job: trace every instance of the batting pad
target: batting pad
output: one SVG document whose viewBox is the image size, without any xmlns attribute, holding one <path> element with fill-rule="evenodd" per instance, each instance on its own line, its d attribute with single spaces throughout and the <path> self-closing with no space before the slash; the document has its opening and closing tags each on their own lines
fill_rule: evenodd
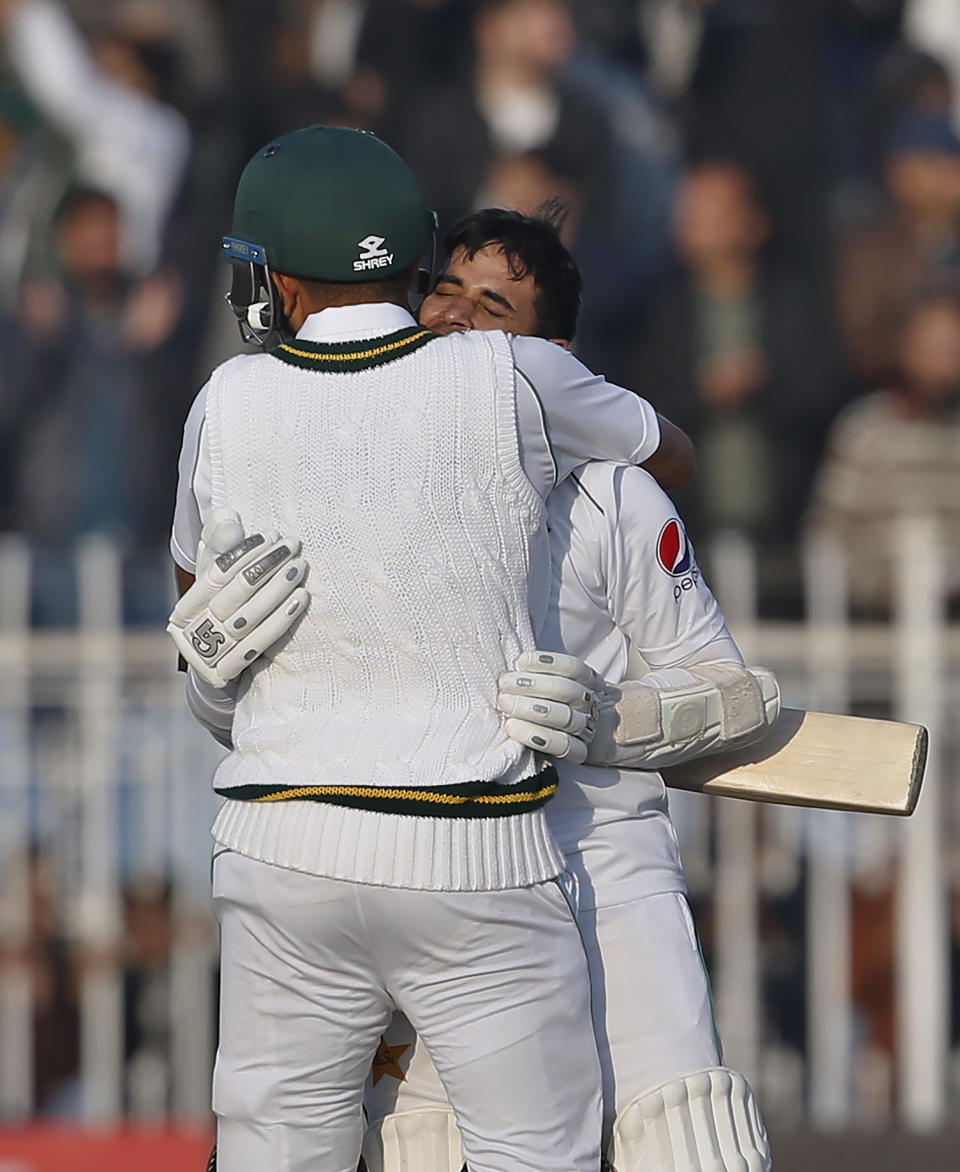
<svg viewBox="0 0 960 1172">
<path fill-rule="evenodd" d="M 742 1075 L 723 1066 L 696 1072 L 652 1090 L 632 1101 L 619 1115 L 613 1128 L 612 1163 L 617 1172 L 693 1172 L 704 1168 L 714 1172 L 771 1172 L 772 1160 L 768 1139 L 752 1090 Z"/>
</svg>

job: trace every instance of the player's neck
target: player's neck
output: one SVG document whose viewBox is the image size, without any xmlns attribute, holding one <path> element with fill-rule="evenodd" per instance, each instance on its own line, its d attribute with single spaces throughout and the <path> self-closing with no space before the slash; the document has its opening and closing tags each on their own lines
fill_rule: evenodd
<svg viewBox="0 0 960 1172">
<path fill-rule="evenodd" d="M 300 325 L 309 316 L 329 308 L 352 307 L 363 305 L 388 304 L 408 308 L 405 299 L 392 295 L 375 295 L 368 297 L 320 298 L 315 299 L 311 298 L 301 302 L 302 318 Z"/>
<path fill-rule="evenodd" d="M 406 308 L 406 295 L 413 272 L 398 277 L 365 283 L 334 283 L 300 279 L 281 274 L 272 274 L 275 283 L 282 296 L 284 313 L 294 332 L 299 331 L 307 317 L 329 308 L 355 306 L 366 304 L 391 304 Z"/>
</svg>

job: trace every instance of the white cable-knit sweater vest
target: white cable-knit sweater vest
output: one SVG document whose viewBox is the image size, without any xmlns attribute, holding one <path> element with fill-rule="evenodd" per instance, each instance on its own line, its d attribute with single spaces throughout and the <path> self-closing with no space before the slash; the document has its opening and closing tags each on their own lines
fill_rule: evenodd
<svg viewBox="0 0 960 1172">
<path fill-rule="evenodd" d="M 503 334 L 477 333 L 440 338 L 410 328 L 376 340 L 329 344 L 293 341 L 268 355 L 236 359 L 220 368 L 210 382 L 205 409 L 214 502 L 237 509 L 247 531 L 271 528 L 300 538 L 309 569 L 310 608 L 286 641 L 252 667 L 240 691 L 233 729 L 234 749 L 217 770 L 215 788 L 229 799 L 213 830 L 218 842 L 268 862 L 355 881 L 444 890 L 500 888 L 542 881 L 563 869 L 541 810 L 556 784 L 531 753 L 506 737 L 495 704 L 497 676 L 532 642 L 528 594 L 531 552 L 544 537 L 544 506 L 519 463 L 512 348 Z"/>
</svg>

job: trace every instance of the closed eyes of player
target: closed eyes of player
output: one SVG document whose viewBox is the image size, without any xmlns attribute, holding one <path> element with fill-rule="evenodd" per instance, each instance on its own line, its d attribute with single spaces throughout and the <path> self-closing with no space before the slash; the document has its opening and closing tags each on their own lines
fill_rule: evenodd
<svg viewBox="0 0 960 1172">
<path fill-rule="evenodd" d="M 491 289 L 482 289 L 477 299 L 480 307 L 491 317 L 499 318 L 516 312 L 516 308 L 507 298 Z M 445 275 L 440 277 L 434 290 L 434 295 L 441 297 L 465 296 L 463 283 L 460 278 L 450 275 Z"/>
</svg>

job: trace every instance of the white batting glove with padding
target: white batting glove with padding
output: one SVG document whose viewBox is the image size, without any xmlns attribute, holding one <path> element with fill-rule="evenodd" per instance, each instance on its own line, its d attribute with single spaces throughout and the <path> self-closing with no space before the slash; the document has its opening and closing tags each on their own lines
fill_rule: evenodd
<svg viewBox="0 0 960 1172">
<path fill-rule="evenodd" d="M 167 629 L 183 658 L 198 676 L 216 688 L 223 688 L 280 639 L 306 609 L 310 595 L 302 585 L 308 566 L 300 554 L 300 542 L 283 538 L 273 531 L 244 535 L 237 513 L 218 508 L 202 531 L 197 561 L 198 578 L 178 602 L 170 616 Z"/>
<path fill-rule="evenodd" d="M 571 655 L 535 650 L 521 655 L 510 672 L 503 673 L 499 678 L 498 709 L 506 715 L 505 730 L 510 738 L 538 752 L 577 763 L 584 762 L 595 729 L 600 695 L 604 687 L 604 680 L 581 659 Z"/>
<path fill-rule="evenodd" d="M 779 718 L 780 692 L 776 677 L 769 669 L 757 666 L 747 667 L 729 663 L 706 663 L 683 668 L 691 682 L 676 687 L 659 687 L 643 679 L 608 686 L 600 706 L 595 734 L 588 748 L 587 762 L 591 764 L 653 771 L 723 751 L 744 747 L 761 738 Z"/>
</svg>

